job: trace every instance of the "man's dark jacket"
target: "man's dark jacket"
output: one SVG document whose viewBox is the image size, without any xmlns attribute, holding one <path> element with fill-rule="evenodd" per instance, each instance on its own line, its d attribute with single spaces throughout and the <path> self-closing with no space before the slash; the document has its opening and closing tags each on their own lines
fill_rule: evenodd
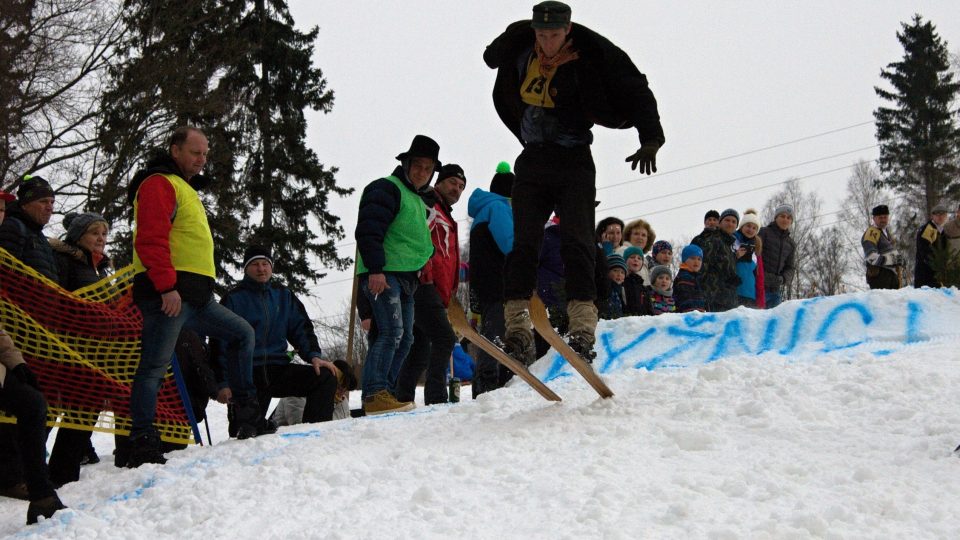
<svg viewBox="0 0 960 540">
<path fill-rule="evenodd" d="M 795 273 L 795 259 L 796 245 L 788 230 L 784 230 L 777 226 L 775 220 L 765 227 L 761 228 L 758 234 L 762 242 L 762 254 L 764 270 L 764 287 L 766 291 L 777 292 L 784 287 L 788 287 L 792 281 Z"/>
<path fill-rule="evenodd" d="M 737 296 L 736 289 L 740 283 L 740 279 L 736 272 L 736 258 L 733 248 L 735 237 L 717 228 L 705 230 L 690 242 L 699 246 L 703 251 L 703 266 L 699 273 L 701 278 L 701 284 L 708 311 L 716 312 L 728 310 L 737 307 Z"/>
<path fill-rule="evenodd" d="M 42 231 L 43 226 L 37 223 L 28 215 L 22 209 L 17 202 L 12 202 L 7 208 L 6 216 L 0 227 L 0 245 L 27 266 L 55 282 L 58 282 L 58 268 L 55 255 L 45 236 Z"/>
<path fill-rule="evenodd" d="M 556 104 L 559 110 L 579 108 L 585 113 L 582 128 L 587 129 L 593 124 L 619 129 L 634 128 L 638 130 L 641 143 L 656 142 L 662 146 L 665 140 L 654 96 L 645 77 L 634 65 L 627 54 L 601 35 L 575 22 L 569 35 L 580 58 L 559 66 L 550 86 L 557 89 Z M 498 70 L 493 93 L 494 105 L 501 119 L 521 142 L 521 120 L 526 104 L 521 100 L 519 90 L 526 67 L 525 57 L 533 50 L 535 35 L 528 19 L 513 23 L 487 47 L 484 53 L 484 61 L 491 68 Z M 578 96 L 580 103 L 563 103 L 563 96 Z M 577 87 L 572 91 L 565 91 L 571 85 Z"/>
</svg>

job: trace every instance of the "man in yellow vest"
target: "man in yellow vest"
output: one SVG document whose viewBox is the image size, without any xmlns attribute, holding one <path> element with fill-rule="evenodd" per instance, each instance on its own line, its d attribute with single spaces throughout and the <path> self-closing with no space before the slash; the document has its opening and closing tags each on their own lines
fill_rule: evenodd
<svg viewBox="0 0 960 540">
<path fill-rule="evenodd" d="M 433 254 L 434 249 L 427 221 L 427 208 L 417 191 L 428 185 L 435 172 L 441 168 L 438 143 L 423 135 L 416 135 L 409 150 L 396 156 L 401 163 L 390 176 L 373 181 L 364 188 L 359 207 L 358 224 L 355 232 L 358 248 L 357 272 L 361 290 L 369 303 L 378 334 L 371 344 L 363 367 L 362 380 L 363 409 L 367 415 L 406 411 L 414 408 L 413 402 L 401 402 L 396 399 L 396 384 L 403 363 L 413 342 L 414 294 L 419 283 L 419 273 Z"/>
<path fill-rule="evenodd" d="M 146 169 L 136 174 L 128 190 L 128 200 L 134 208 L 133 261 L 137 274 L 134 279 L 133 296 L 143 315 L 142 355 L 133 382 L 130 405 L 132 421 L 127 467 L 137 467 L 144 463 L 165 463 L 154 421 L 156 414 L 157 393 L 170 363 L 181 328 L 186 325 L 228 344 L 228 379 L 230 388 L 222 392 L 220 399 L 233 402 L 240 439 L 253 437 L 268 429 L 261 421 L 252 374 L 252 358 L 255 341 L 253 329 L 245 320 L 214 300 L 213 293 L 215 279 L 214 248 L 205 208 L 195 188 L 204 179 L 199 175 L 207 160 L 208 142 L 203 132 L 195 127 L 180 127 L 174 131 L 167 154 L 160 155 L 148 162 Z"/>
</svg>

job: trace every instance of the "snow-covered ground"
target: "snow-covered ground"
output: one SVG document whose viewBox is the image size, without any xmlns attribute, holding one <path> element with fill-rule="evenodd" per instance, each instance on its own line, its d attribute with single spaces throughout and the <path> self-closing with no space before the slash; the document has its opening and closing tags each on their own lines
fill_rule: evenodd
<svg viewBox="0 0 960 540">
<path fill-rule="evenodd" d="M 223 407 L 210 405 L 215 444 L 170 454 L 168 465 L 120 471 L 109 462 L 110 436 L 94 437 L 105 462 L 83 468 L 81 481 L 59 490 L 69 509 L 35 526 L 23 527 L 27 503 L 0 499 L 0 537 L 89 538 L 773 538 L 956 538 L 960 529 L 960 459 L 951 453 L 960 440 L 960 300 L 955 291 L 907 291 L 862 293 L 791 303 L 769 311 L 737 310 L 723 314 L 628 319 L 601 324 L 598 367 L 617 396 L 605 401 L 550 353 L 534 367 L 565 400 L 549 404 L 522 383 L 459 404 L 419 408 L 409 413 L 282 428 L 278 434 L 241 442 L 225 440 Z"/>
</svg>

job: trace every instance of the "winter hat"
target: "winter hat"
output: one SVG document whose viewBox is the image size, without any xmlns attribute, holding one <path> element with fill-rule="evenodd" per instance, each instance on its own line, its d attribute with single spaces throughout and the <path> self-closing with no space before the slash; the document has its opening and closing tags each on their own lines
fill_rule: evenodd
<svg viewBox="0 0 960 540">
<path fill-rule="evenodd" d="M 669 267 L 664 265 L 659 265 L 650 270 L 650 283 L 656 283 L 657 277 L 664 274 L 670 276 L 672 279 L 672 273 Z"/>
<path fill-rule="evenodd" d="M 685 247 L 682 251 L 681 256 L 681 260 L 685 261 L 689 258 L 694 256 L 698 257 L 703 258 L 703 250 L 698 246 L 694 244 L 690 244 Z"/>
<path fill-rule="evenodd" d="M 343 374 L 345 378 L 344 382 L 347 389 L 352 391 L 358 389 L 358 382 L 353 369 L 345 360 L 336 360 L 332 362 Z"/>
<path fill-rule="evenodd" d="M 490 192 L 509 198 L 511 197 L 513 184 L 516 176 L 511 171 L 510 164 L 502 160 L 496 167 L 496 172 L 491 181 L 490 186 Z"/>
<path fill-rule="evenodd" d="M 453 177 L 459 178 L 466 183 L 466 178 L 462 167 L 456 164 L 445 164 L 440 170 L 435 183 L 438 183 L 446 179 Z"/>
<path fill-rule="evenodd" d="M 107 221 L 100 214 L 92 213 L 69 213 L 64 216 L 63 222 L 63 226 L 67 231 L 65 236 L 66 242 L 76 246 L 79 240 L 93 224 L 102 223 L 108 226 Z"/>
<path fill-rule="evenodd" d="M 935 205 L 931 211 L 931 214 L 946 214 L 950 212 L 946 204 L 940 203 L 940 204 Z"/>
<path fill-rule="evenodd" d="M 612 253 L 607 256 L 607 269 L 620 268 L 627 272 L 627 266 L 623 256 L 616 253 Z"/>
<path fill-rule="evenodd" d="M 710 209 L 712 210 L 707 211 L 705 215 L 704 216 L 704 221 L 705 221 L 710 218 L 715 218 L 719 220 L 720 219 L 720 215 L 716 210 Z"/>
<path fill-rule="evenodd" d="M 661 251 L 666 250 L 673 251 L 672 245 L 668 242 L 663 240 L 659 240 L 653 244 L 651 251 L 655 258 Z"/>
<path fill-rule="evenodd" d="M 629 258 L 634 255 L 639 255 L 642 259 L 644 255 L 643 251 L 640 247 L 634 246 L 630 246 L 623 250 L 622 255 L 624 260 L 630 259 Z"/>
<path fill-rule="evenodd" d="M 54 193 L 50 185 L 46 180 L 39 176 L 25 175 L 22 182 L 19 187 L 17 193 L 17 198 L 22 205 L 47 197 L 54 197 Z"/>
<path fill-rule="evenodd" d="M 722 220 L 726 217 L 731 216 L 735 217 L 739 224 L 740 219 L 740 215 L 735 209 L 729 208 L 723 211 L 720 215 L 720 220 Z"/>
<path fill-rule="evenodd" d="M 9 202 L 14 201 L 16 197 L 12 194 L 6 192 L 2 190 L 0 190 L 0 200 L 5 200 L 3 201 Z"/>
<path fill-rule="evenodd" d="M 543 29 L 564 28 L 570 23 L 571 17 L 571 8 L 567 5 L 561 2 L 553 0 L 549 0 L 540 3 L 534 6 L 531 22 L 531 27 L 535 29 Z"/>
<path fill-rule="evenodd" d="M 243 261 L 243 268 L 245 269 L 252 262 L 258 259 L 266 259 L 273 268 L 274 262 L 270 249 L 266 247 L 258 245 L 250 245 L 245 251 Z"/>
<path fill-rule="evenodd" d="M 423 157 L 432 159 L 435 163 L 435 169 L 440 169 L 442 165 L 438 158 L 439 151 L 439 147 L 438 143 L 429 137 L 419 134 L 414 137 L 409 150 L 396 156 L 397 160 L 401 161 L 416 157 Z"/>
<path fill-rule="evenodd" d="M 792 205 L 784 203 L 776 207 L 774 211 L 774 216 L 779 216 L 777 215 L 785 214 L 792 217 L 794 213 L 794 209 Z"/>
<path fill-rule="evenodd" d="M 743 215 L 742 219 L 739 224 L 739 228 L 741 228 L 745 225 L 751 223 L 755 225 L 759 228 L 761 225 L 759 217 L 756 212 L 756 210 L 751 208 L 746 210 Z"/>
<path fill-rule="evenodd" d="M 889 215 L 889 210 L 887 205 L 878 205 L 873 208 L 871 213 L 873 217 L 874 216 Z"/>
</svg>

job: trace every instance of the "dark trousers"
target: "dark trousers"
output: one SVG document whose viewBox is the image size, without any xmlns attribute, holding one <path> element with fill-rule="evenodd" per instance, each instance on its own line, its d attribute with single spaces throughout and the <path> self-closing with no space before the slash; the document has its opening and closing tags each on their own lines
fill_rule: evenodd
<svg viewBox="0 0 960 540">
<path fill-rule="evenodd" d="M 477 353 L 476 367 L 471 385 L 474 399 L 482 393 L 500 388 L 506 384 L 514 374 L 482 349 Z M 503 306 L 503 302 L 480 302 L 481 318 L 480 334 L 491 341 L 495 342 L 505 334 L 505 324 Z"/>
<path fill-rule="evenodd" d="M 869 275 L 873 272 L 868 271 L 867 280 L 870 289 L 900 289 L 900 280 L 896 272 L 887 268 L 877 267 L 870 267 L 875 268 L 879 271 L 873 276 Z"/>
<path fill-rule="evenodd" d="M 544 225 L 554 210 L 560 218 L 560 253 L 564 266 L 566 300 L 595 300 L 594 266 L 595 248 L 594 244 L 595 168 L 589 146 L 566 148 L 555 145 L 528 145 L 516 160 L 515 169 L 516 179 L 513 187 L 512 198 L 514 225 L 514 248 L 506 258 L 505 277 L 505 300 L 530 298 L 536 286 L 536 276 Z"/>
<path fill-rule="evenodd" d="M 56 484 L 61 485 L 79 480 L 80 465 L 83 457 L 88 453 L 91 446 L 92 431 L 72 429 L 62 427 L 58 429 L 54 445 L 50 455 L 49 466 L 49 474 L 52 482 Z"/>
<path fill-rule="evenodd" d="M 41 393 L 33 387 L 23 383 L 15 376 L 8 373 L 0 392 L 0 408 L 17 417 L 15 429 L 6 429 L 2 435 L 6 437 L 7 450 L 13 452 L 12 461 L 3 461 L 0 465 L 3 469 L 3 480 L 10 485 L 25 480 L 31 500 L 38 500 L 56 494 L 50 481 L 45 459 L 46 423 L 47 404 Z"/>
<path fill-rule="evenodd" d="M 319 376 L 311 365 L 287 364 L 289 365 L 259 366 L 254 368 L 254 378 L 261 412 L 261 416 L 265 416 L 270 404 L 270 397 L 305 397 L 306 401 L 303 414 L 303 423 L 323 422 L 332 420 L 334 405 L 334 399 L 337 387 L 337 379 L 327 368 L 321 368 Z"/>
<path fill-rule="evenodd" d="M 422 373 L 426 372 L 424 388 L 424 401 L 426 405 L 447 402 L 446 371 L 456 340 L 456 336 L 449 322 L 446 309 L 435 286 L 431 284 L 421 284 L 414 293 L 414 340 L 409 353 L 401 369 L 397 384 L 397 399 L 402 402 L 414 401 L 416 385 Z"/>
</svg>

